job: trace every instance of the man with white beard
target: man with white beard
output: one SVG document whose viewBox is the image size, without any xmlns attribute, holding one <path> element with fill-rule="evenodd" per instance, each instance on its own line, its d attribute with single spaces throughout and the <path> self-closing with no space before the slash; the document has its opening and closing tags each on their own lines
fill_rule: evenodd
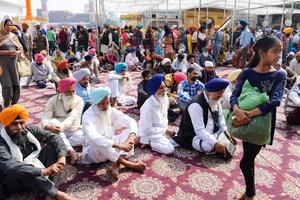
<svg viewBox="0 0 300 200">
<path fill-rule="evenodd" d="M 83 114 L 82 123 L 85 140 L 83 147 L 81 162 L 84 164 L 99 163 L 109 160 L 113 163 L 107 170 L 109 174 L 111 174 L 113 178 L 118 178 L 120 165 L 121 165 L 134 170 L 143 172 L 147 166 L 144 163 L 131 161 L 127 159 L 134 154 L 134 147 L 137 136 L 137 124 L 135 120 L 115 108 L 110 106 L 110 101 L 111 91 L 109 87 L 101 87 L 91 91 L 90 95 L 92 104 L 88 110 Z M 116 134 L 116 129 L 125 128 L 120 134 Z"/>
<path fill-rule="evenodd" d="M 136 98 L 126 95 L 126 91 L 129 86 L 131 86 L 131 82 L 129 74 L 127 72 L 127 68 L 128 70 L 127 64 L 123 62 L 120 62 L 122 63 L 118 63 L 115 67 L 115 70 L 110 73 L 108 77 L 108 85 L 110 88 L 112 93 L 111 100 L 111 105 L 114 107 L 118 105 L 125 106 L 130 106 L 135 104 L 136 102 Z"/>
<path fill-rule="evenodd" d="M 232 143 L 236 144 L 236 140 L 228 133 L 224 118 L 222 114 L 222 109 L 221 104 L 219 100 L 223 97 L 223 94 L 229 83 L 227 80 L 220 78 L 215 78 L 205 83 L 205 91 L 195 96 L 190 104 L 186 108 L 183 113 L 177 136 L 173 137 L 172 143 L 176 146 L 180 145 L 181 146 L 190 149 L 195 149 L 195 150 L 209 154 L 214 153 L 218 153 L 224 156 L 226 155 L 226 148 L 224 144 L 218 142 L 218 136 L 223 132 L 229 137 Z"/>
<path fill-rule="evenodd" d="M 71 158 L 71 163 L 74 164 L 78 161 L 79 157 L 75 151 L 72 146 L 77 146 L 82 145 L 84 140 L 81 126 L 80 121 L 81 117 L 81 113 L 83 109 L 83 99 L 75 94 L 75 90 L 76 80 L 72 78 L 65 78 L 58 83 L 58 87 L 59 93 L 48 100 L 47 104 L 46 104 L 42 119 L 42 124 L 43 128 L 61 136 L 64 142 L 67 147 L 68 152 Z"/>
<path fill-rule="evenodd" d="M 168 128 L 168 113 L 169 101 L 166 90 L 166 87 L 164 83 L 164 74 L 156 74 L 148 81 L 147 86 L 147 91 L 151 95 L 145 102 L 141 108 L 140 111 L 139 130 L 140 142 L 143 148 L 150 145 L 152 150 L 164 154 L 172 154 L 174 151 L 174 147 L 171 143 L 168 138 L 174 136 L 176 133 Z"/>
</svg>

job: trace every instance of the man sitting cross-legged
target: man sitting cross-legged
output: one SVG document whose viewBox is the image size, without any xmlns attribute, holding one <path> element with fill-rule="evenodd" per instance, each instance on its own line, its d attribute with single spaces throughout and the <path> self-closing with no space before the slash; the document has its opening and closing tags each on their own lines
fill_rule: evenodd
<svg viewBox="0 0 300 200">
<path fill-rule="evenodd" d="M 75 92 L 75 88 L 76 80 L 72 78 L 68 78 L 61 80 L 58 84 L 58 89 L 60 93 L 56 95 L 49 99 L 45 107 L 42 119 L 42 124 L 45 129 L 57 134 L 61 136 L 64 142 L 67 147 L 68 152 L 71 158 L 71 164 L 74 164 L 78 161 L 79 157 L 78 155 L 72 147 L 73 146 L 78 146 L 82 145 L 84 140 L 80 122 L 82 110 L 83 110 L 83 101 L 81 97 L 77 96 Z"/>
<path fill-rule="evenodd" d="M 163 154 L 171 154 L 174 152 L 174 148 L 166 136 L 172 136 L 176 133 L 168 128 L 168 117 L 169 99 L 166 92 L 166 88 L 164 82 L 164 74 L 156 74 L 148 81 L 147 85 L 147 89 L 151 96 L 147 99 L 143 105 L 140 110 L 139 131 L 140 138 L 140 142 L 142 145 L 142 149 L 149 145 L 151 146 L 152 150 L 156 151 Z"/>
<path fill-rule="evenodd" d="M 136 139 L 137 129 L 137 124 L 135 120 L 115 108 L 110 106 L 111 89 L 107 87 L 101 87 L 91 91 L 90 95 L 92 104 L 88 110 L 86 110 L 82 117 L 82 125 L 85 138 L 85 142 L 83 146 L 82 157 L 81 161 L 85 164 L 105 162 L 107 159 L 114 163 L 108 168 L 108 172 L 115 178 L 118 178 L 119 170 L 121 164 L 131 169 L 144 172 L 146 165 L 141 162 L 134 162 L 127 159 L 134 154 L 134 147 Z M 116 133 L 116 128 L 127 128 L 118 135 Z"/>
<path fill-rule="evenodd" d="M 27 110 L 18 104 L 16 104 L 3 110 L 0 115 L 0 121 L 3 126 L 0 137 L 0 199 L 7 199 L 9 195 L 18 193 L 31 192 L 35 191 L 47 194 L 46 199 L 47 200 L 54 198 L 58 200 L 71 200 L 72 198 L 67 194 L 58 190 L 58 183 L 59 177 L 57 176 L 63 169 L 66 164 L 66 160 L 65 158 L 67 151 L 62 139 L 58 136 L 49 132 L 46 132 L 35 126 L 26 126 L 29 115 Z M 47 144 L 43 146 L 39 143 Z"/>
</svg>

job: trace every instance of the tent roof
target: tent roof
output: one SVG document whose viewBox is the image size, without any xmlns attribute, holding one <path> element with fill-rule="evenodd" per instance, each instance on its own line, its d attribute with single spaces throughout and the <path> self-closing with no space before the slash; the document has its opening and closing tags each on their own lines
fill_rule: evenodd
<svg viewBox="0 0 300 200">
<path fill-rule="evenodd" d="M 179 4 L 181 1 L 181 9 L 185 10 L 193 8 L 198 8 L 201 1 L 201 7 L 217 8 L 224 9 L 224 8 L 232 10 L 234 9 L 234 4 L 235 0 L 102 0 L 104 1 L 105 11 L 112 12 L 120 14 L 135 13 L 142 13 L 146 11 L 155 10 L 157 9 L 161 11 L 167 11 L 167 1 L 168 3 L 168 10 L 179 10 Z M 250 9 L 254 11 L 253 13 L 257 14 L 258 11 L 261 14 L 277 14 L 282 13 L 282 9 L 280 6 L 283 4 L 283 0 L 268 0 L 264 1 L 258 0 L 237 0 L 237 11 L 241 11 L 245 10 L 247 12 L 250 1 Z M 274 7 L 275 4 L 279 7 Z M 298 10 L 293 10 L 298 13 Z M 288 2 L 289 0 L 285 1 Z"/>
</svg>

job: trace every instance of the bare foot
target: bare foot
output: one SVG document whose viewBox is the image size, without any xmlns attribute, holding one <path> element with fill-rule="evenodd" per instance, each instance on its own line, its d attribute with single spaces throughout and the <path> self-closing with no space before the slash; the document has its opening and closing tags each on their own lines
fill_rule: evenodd
<svg viewBox="0 0 300 200">
<path fill-rule="evenodd" d="M 72 165 L 76 164 L 79 160 L 79 155 L 76 151 L 72 150 L 71 150 L 67 153 L 69 153 L 71 159 L 71 163 Z"/>
<path fill-rule="evenodd" d="M 120 165 L 116 163 L 113 164 L 109 167 L 107 169 L 107 173 L 110 174 L 111 174 L 111 175 L 114 179 L 118 179 L 119 171 L 119 169 Z"/>
<path fill-rule="evenodd" d="M 58 191 L 56 195 L 56 199 L 59 200 L 73 200 L 73 198 L 71 196 L 64 192 L 60 191 Z"/>
<path fill-rule="evenodd" d="M 135 163 L 132 167 L 132 169 L 137 171 L 144 172 L 144 171 L 146 168 L 146 164 L 142 162 L 139 162 Z"/>
</svg>

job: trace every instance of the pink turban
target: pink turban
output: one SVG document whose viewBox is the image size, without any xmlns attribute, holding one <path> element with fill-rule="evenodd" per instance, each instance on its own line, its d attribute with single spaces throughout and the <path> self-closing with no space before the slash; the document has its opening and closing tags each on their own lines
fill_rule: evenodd
<svg viewBox="0 0 300 200">
<path fill-rule="evenodd" d="M 92 48 L 88 50 L 88 54 L 91 55 L 95 55 L 96 53 L 96 52 L 95 48 Z"/>
<path fill-rule="evenodd" d="M 44 56 L 40 53 L 38 53 L 34 55 L 35 61 L 41 61 L 41 63 L 44 59 Z"/>
<path fill-rule="evenodd" d="M 71 86 L 76 84 L 76 80 L 73 78 L 64 78 L 66 79 L 62 79 L 60 82 L 59 80 L 58 87 L 59 92 L 64 93 L 68 91 Z"/>
<path fill-rule="evenodd" d="M 174 79 L 177 84 L 178 84 L 182 81 L 187 79 L 187 75 L 186 77 L 185 73 L 181 72 L 175 72 L 174 75 L 173 79 Z"/>
</svg>

